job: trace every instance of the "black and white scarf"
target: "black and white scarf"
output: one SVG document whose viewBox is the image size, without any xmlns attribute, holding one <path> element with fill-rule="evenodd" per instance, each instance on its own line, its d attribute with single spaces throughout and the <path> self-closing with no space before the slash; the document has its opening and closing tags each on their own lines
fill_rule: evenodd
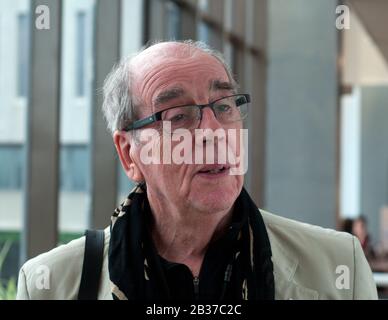
<svg viewBox="0 0 388 320">
<path fill-rule="evenodd" d="M 144 209 L 148 202 L 145 184 L 139 184 L 115 211 L 111 219 L 111 235 L 109 249 L 109 273 L 113 298 L 123 300 L 168 300 L 170 295 L 168 285 L 162 269 L 160 260 L 153 246 L 149 244 L 150 238 L 146 236 L 148 220 Z M 242 244 L 240 261 L 246 266 L 240 269 L 244 270 L 240 296 L 242 300 L 274 300 L 274 280 L 271 247 L 262 215 L 244 188 L 243 188 L 234 205 L 234 210 L 243 210 L 248 213 L 248 218 L 239 235 Z"/>
</svg>

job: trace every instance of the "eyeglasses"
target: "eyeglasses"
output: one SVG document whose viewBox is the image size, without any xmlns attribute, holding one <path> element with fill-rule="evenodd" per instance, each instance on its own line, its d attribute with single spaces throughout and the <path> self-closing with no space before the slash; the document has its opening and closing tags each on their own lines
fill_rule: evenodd
<svg viewBox="0 0 388 320">
<path fill-rule="evenodd" d="M 230 96 L 224 97 L 216 100 L 208 104 L 202 105 L 187 105 L 171 107 L 153 114 L 143 119 L 136 121 L 122 129 L 123 131 L 127 131 L 139 129 L 158 121 L 167 121 L 171 123 L 171 130 L 182 129 L 192 130 L 198 127 L 202 119 L 203 109 L 207 107 L 211 108 L 216 119 L 222 124 L 228 124 L 244 120 L 248 113 L 248 106 L 251 100 L 249 94 L 236 94 Z"/>
</svg>

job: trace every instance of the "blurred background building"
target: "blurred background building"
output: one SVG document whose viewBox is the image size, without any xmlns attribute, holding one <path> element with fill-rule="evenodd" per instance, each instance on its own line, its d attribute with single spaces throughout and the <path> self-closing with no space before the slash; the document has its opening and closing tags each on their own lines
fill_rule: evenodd
<svg viewBox="0 0 388 320">
<path fill-rule="evenodd" d="M 0 4 L 0 277 L 4 286 L 15 280 L 20 264 L 29 258 L 82 235 L 86 228 L 101 228 L 109 225 L 111 213 L 133 186 L 120 169 L 110 135 L 102 119 L 100 90 L 107 73 L 120 58 L 137 51 L 147 42 L 162 39 L 194 39 L 203 41 L 223 52 L 244 92 L 251 93 L 253 100 L 249 122 L 249 170 L 246 176 L 246 186 L 259 206 L 280 215 L 325 227 L 341 229 L 343 219 L 354 219 L 362 215 L 368 220 L 369 240 L 378 253 L 388 249 L 388 140 L 388 2 L 381 0 L 362 1 L 310 0 L 109 0 L 3 0 Z M 37 10 L 41 4 L 50 9 L 49 29 L 39 29 L 35 22 L 43 12 Z M 340 10 L 344 4 L 349 10 L 349 28 L 344 28 L 347 11 Z M 374 264 L 376 271 L 388 271 L 385 263 Z"/>
</svg>

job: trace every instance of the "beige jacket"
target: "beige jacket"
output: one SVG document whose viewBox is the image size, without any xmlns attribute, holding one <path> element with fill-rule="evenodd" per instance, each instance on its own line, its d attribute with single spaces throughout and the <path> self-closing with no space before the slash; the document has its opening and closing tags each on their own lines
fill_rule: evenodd
<svg viewBox="0 0 388 320">
<path fill-rule="evenodd" d="M 348 234 L 302 223 L 271 214 L 261 210 L 269 236 L 273 255 L 275 286 L 275 299 L 377 299 L 376 286 L 369 266 L 364 255 L 359 242 L 356 238 Z M 19 273 L 17 299 L 77 299 L 80 282 L 84 251 L 85 238 L 83 237 L 38 256 L 25 263 Z M 112 299 L 108 270 L 108 248 L 110 235 L 108 227 L 105 231 L 106 238 L 99 299 Z"/>
</svg>

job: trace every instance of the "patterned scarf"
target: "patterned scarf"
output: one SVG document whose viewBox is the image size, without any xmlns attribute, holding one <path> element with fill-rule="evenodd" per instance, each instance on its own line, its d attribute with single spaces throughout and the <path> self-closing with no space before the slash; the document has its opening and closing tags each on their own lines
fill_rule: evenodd
<svg viewBox="0 0 388 320">
<path fill-rule="evenodd" d="M 139 184 L 115 211 L 111 219 L 111 235 L 109 249 L 109 273 L 113 298 L 121 300 L 169 300 L 170 295 L 168 285 L 162 269 L 160 260 L 154 248 L 146 234 L 149 221 L 145 213 L 145 205 L 149 206 L 144 184 Z M 241 286 L 241 300 L 274 300 L 274 280 L 271 248 L 265 225 L 260 212 L 243 187 L 235 203 L 234 210 L 243 210 L 248 213 L 248 217 L 238 236 L 242 243 L 241 252 L 236 253 L 233 257 L 241 256 L 237 263 L 243 263 L 243 280 Z"/>
</svg>

